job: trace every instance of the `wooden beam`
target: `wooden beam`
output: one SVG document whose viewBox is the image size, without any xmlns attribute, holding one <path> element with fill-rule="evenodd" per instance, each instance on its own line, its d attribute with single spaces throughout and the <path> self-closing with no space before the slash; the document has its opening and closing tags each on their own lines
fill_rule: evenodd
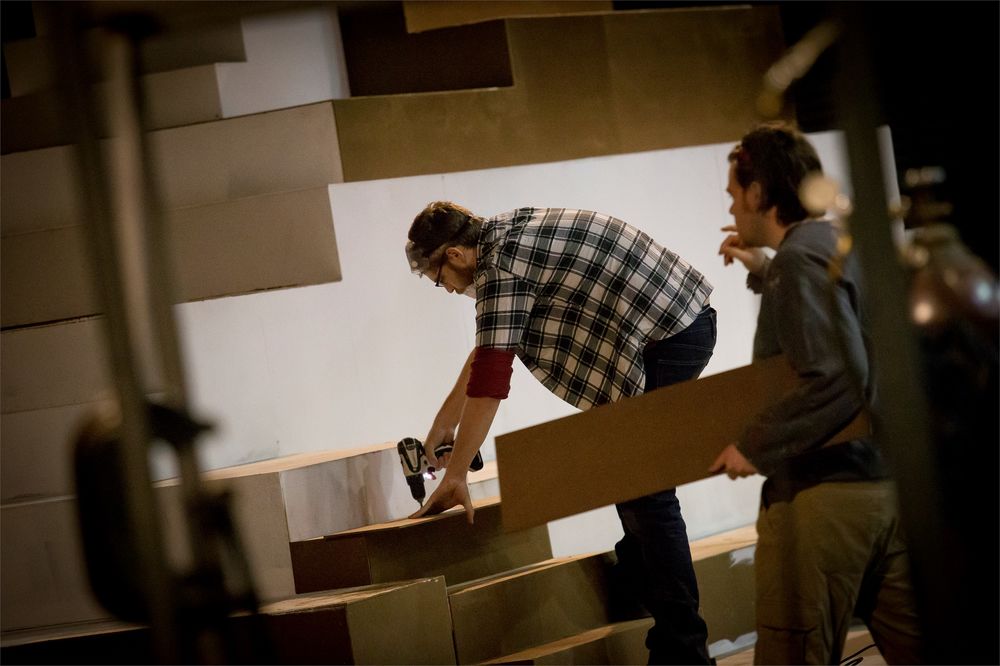
<svg viewBox="0 0 1000 666">
<path fill-rule="evenodd" d="M 752 417 L 794 387 L 798 378 L 781 356 L 716 375 L 659 389 L 646 394 L 497 437 L 496 446 L 504 528 L 514 531 L 709 477 L 708 467 L 725 446 L 736 440 Z M 867 416 L 860 416 L 830 440 L 830 444 L 856 438 L 869 432 Z"/>
</svg>

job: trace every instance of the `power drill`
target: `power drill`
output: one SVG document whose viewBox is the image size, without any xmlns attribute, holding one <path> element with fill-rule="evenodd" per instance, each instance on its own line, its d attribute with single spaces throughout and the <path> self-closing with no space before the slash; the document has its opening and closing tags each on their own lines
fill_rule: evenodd
<svg viewBox="0 0 1000 666">
<path fill-rule="evenodd" d="M 397 449 L 405 477 L 413 498 L 422 506 L 426 493 L 424 482 L 425 478 L 433 478 L 430 474 L 436 470 L 430 465 L 422 442 L 415 438 L 407 437 L 397 443 Z M 439 458 L 453 449 L 454 442 L 439 444 L 435 449 L 435 454 Z M 470 466 L 470 470 L 475 471 L 481 470 L 484 464 L 481 454 L 478 450 Z"/>
</svg>

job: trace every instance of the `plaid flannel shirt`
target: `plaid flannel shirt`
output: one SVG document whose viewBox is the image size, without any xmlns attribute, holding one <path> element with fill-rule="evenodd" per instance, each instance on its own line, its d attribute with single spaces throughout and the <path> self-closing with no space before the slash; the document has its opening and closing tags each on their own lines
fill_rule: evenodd
<svg viewBox="0 0 1000 666">
<path fill-rule="evenodd" d="M 679 256 L 654 242 L 648 235 L 613 217 L 590 211 L 559 209 L 522 208 L 485 220 L 479 242 L 476 277 L 476 346 L 513 351 L 544 386 L 571 405 L 583 409 L 642 393 L 644 389 L 643 349 L 647 343 L 666 338 L 690 325 L 704 307 L 713 288 L 706 279 Z"/>
</svg>

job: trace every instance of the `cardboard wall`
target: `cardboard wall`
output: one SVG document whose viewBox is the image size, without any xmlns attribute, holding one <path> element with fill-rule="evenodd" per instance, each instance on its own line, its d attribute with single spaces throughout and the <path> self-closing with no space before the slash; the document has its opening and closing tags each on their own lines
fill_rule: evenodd
<svg viewBox="0 0 1000 666">
<path fill-rule="evenodd" d="M 740 7 L 709 11 L 697 10 L 649 11 L 505 20 L 514 85 L 506 88 L 336 100 L 335 107 L 345 179 L 350 181 L 572 159 L 578 157 L 707 144 L 738 137 L 756 121 L 753 104 L 764 71 L 782 53 L 780 25 L 775 7 Z"/>
</svg>

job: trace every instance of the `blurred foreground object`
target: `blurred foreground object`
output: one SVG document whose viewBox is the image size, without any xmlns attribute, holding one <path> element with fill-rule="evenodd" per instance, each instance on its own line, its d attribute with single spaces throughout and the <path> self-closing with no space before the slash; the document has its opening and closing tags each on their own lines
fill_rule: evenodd
<svg viewBox="0 0 1000 666">
<path fill-rule="evenodd" d="M 1000 330 L 1000 293 L 997 278 L 985 262 L 970 252 L 949 222 L 952 206 L 937 195 L 946 178 L 943 169 L 934 167 L 908 171 L 905 178 L 909 203 L 904 223 L 913 236 L 903 250 L 904 264 L 910 276 L 909 306 L 922 354 L 934 458 L 942 487 L 943 515 L 946 533 L 938 535 L 949 551 L 953 579 L 959 586 L 968 637 L 994 632 L 1000 621 L 997 604 L 998 512 L 995 474 L 1000 464 L 997 407 L 1000 402 L 998 387 L 998 337 Z"/>
</svg>

